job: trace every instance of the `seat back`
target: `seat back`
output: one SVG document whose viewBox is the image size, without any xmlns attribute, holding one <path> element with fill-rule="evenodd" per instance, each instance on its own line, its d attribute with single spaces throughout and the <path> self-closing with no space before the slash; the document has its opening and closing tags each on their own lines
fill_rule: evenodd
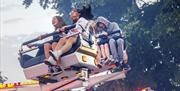
<svg viewBox="0 0 180 91">
<path fill-rule="evenodd" d="M 32 66 L 35 65 L 42 63 L 43 63 L 45 57 L 46 56 L 42 55 L 35 57 L 30 56 L 26 54 L 25 54 L 21 56 L 20 60 L 20 64 L 22 68 L 27 68 Z"/>
<path fill-rule="evenodd" d="M 44 51 L 43 47 L 37 49 L 36 50 L 25 53 L 20 55 L 19 61 L 22 68 L 27 68 L 40 63 L 43 63 L 44 61 L 45 56 L 44 55 Z"/>
</svg>

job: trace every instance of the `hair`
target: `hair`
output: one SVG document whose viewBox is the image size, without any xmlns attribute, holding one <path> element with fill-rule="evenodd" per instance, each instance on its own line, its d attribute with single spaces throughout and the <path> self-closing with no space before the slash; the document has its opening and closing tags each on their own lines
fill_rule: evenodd
<svg viewBox="0 0 180 91">
<path fill-rule="evenodd" d="M 53 16 L 57 18 L 60 23 L 61 21 L 62 26 L 61 24 L 61 27 L 66 25 L 66 24 L 63 19 L 62 17 L 58 16 Z"/>
<path fill-rule="evenodd" d="M 92 20 L 94 16 L 93 17 L 91 6 L 89 5 L 87 6 L 83 6 L 83 8 L 82 9 L 78 9 L 76 10 L 80 13 L 80 17 L 82 17 L 88 20 Z"/>
<path fill-rule="evenodd" d="M 88 25 L 88 29 L 90 33 L 90 34 L 94 35 L 95 33 L 96 22 L 93 20 L 89 20 L 88 24 L 87 27 Z"/>
</svg>

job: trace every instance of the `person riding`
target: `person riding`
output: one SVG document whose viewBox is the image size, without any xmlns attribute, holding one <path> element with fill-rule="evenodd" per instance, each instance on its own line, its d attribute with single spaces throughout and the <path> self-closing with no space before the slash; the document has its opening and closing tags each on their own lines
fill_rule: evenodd
<svg viewBox="0 0 180 91">
<path fill-rule="evenodd" d="M 117 23 L 113 22 L 111 22 L 109 26 L 108 32 L 109 36 L 109 44 L 111 52 L 112 55 L 115 60 L 115 62 L 116 66 L 121 67 L 124 69 L 130 69 L 130 66 L 127 64 L 128 58 L 125 45 L 124 40 L 124 36 L 122 32 L 122 31 Z"/>
<path fill-rule="evenodd" d="M 55 34 L 51 37 L 53 37 L 52 41 L 48 41 L 47 43 L 44 43 L 42 47 L 40 46 L 39 50 L 36 55 L 37 56 L 44 54 L 45 58 L 44 61 L 46 61 L 50 56 L 49 52 L 51 51 L 49 50 L 54 50 L 56 46 L 59 39 L 60 39 L 60 35 L 61 37 L 65 35 L 65 34 L 66 33 L 62 32 L 58 34 Z M 54 16 L 52 19 L 52 24 L 54 27 L 54 32 L 59 31 L 59 29 L 66 25 L 62 17 L 58 16 Z M 37 39 L 41 40 L 44 39 L 42 38 L 48 34 L 44 34 L 37 37 L 39 38 Z M 30 44 L 26 45 L 29 47 L 33 47 L 34 46 Z"/>
<path fill-rule="evenodd" d="M 100 48 L 101 58 L 101 60 L 104 60 L 101 62 L 106 62 L 106 60 L 111 61 L 113 60 L 110 55 L 110 52 L 108 43 L 109 39 L 108 41 L 108 35 L 107 30 L 110 22 L 106 19 L 105 18 L 100 16 L 100 17 L 97 18 L 96 23 L 95 35 L 97 40 L 98 47 Z"/>
<path fill-rule="evenodd" d="M 53 41 L 49 43 L 45 43 L 44 46 L 44 53 L 45 57 L 44 61 L 46 61 L 50 56 L 49 52 L 51 51 L 49 50 L 54 50 L 56 46 L 59 39 L 60 39 L 60 35 L 63 36 L 63 34 L 62 32 L 59 36 L 59 34 L 53 35 Z M 54 27 L 55 31 L 59 31 L 59 29 L 66 25 L 62 17 L 58 16 L 54 16 L 52 19 L 52 24 Z M 40 38 L 38 39 L 40 39 L 44 36 L 42 35 L 38 37 Z"/>
<path fill-rule="evenodd" d="M 121 67 L 125 69 L 130 69 L 130 66 L 127 64 L 128 58 L 125 46 L 123 45 L 125 45 L 123 37 L 124 37 L 122 33 L 122 31 L 119 27 L 117 23 L 108 21 L 107 19 L 101 16 L 97 18 L 97 31 L 98 29 L 98 22 L 102 22 L 103 23 L 102 25 L 102 29 L 100 27 L 99 31 L 101 29 L 102 31 L 103 29 L 103 25 L 107 26 L 105 27 L 107 28 L 103 30 L 105 30 L 107 31 L 103 33 L 103 31 L 101 37 L 99 40 L 100 44 L 103 43 L 107 43 L 107 46 L 104 48 L 108 48 L 106 49 L 110 48 L 110 50 L 104 51 L 103 52 L 101 47 L 100 47 L 102 55 L 103 55 L 103 53 L 105 54 L 107 52 L 110 56 L 110 52 L 109 54 L 110 51 L 112 55 L 114 60 L 113 60 L 117 67 Z"/>
<path fill-rule="evenodd" d="M 80 32 L 83 38 L 84 39 L 89 38 L 89 31 L 86 30 L 86 25 L 88 24 L 88 20 L 86 19 L 81 15 L 84 8 L 81 10 L 75 8 L 71 10 L 70 17 L 74 23 L 75 24 L 69 27 L 73 27 L 72 26 L 74 27 L 68 32 L 67 36 L 71 36 L 69 37 L 65 37 L 60 39 L 54 51 L 50 53 L 52 54 L 51 55 L 47 61 L 45 61 L 45 64 L 53 66 L 54 65 L 55 65 L 59 64 L 61 60 L 60 60 L 62 55 L 70 50 L 73 44 L 75 44 L 79 39 L 80 41 L 80 37 L 79 34 Z M 66 26 L 62 28 L 59 30 L 62 32 L 66 30 L 69 26 Z M 87 12 L 82 14 L 85 14 L 87 16 L 92 17 L 92 15 L 90 12 L 89 15 Z"/>
</svg>

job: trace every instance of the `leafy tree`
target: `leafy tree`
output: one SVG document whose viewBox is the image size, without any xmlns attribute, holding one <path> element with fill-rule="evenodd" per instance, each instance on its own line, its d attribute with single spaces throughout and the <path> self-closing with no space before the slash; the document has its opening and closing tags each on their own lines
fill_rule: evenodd
<svg viewBox="0 0 180 91">
<path fill-rule="evenodd" d="M 149 86 L 153 87 L 157 91 L 179 91 L 180 89 L 180 47 L 180 0 L 156 0 L 159 1 L 151 5 L 145 3 L 140 9 L 136 3 L 137 0 L 39 0 L 40 5 L 45 9 L 50 8 L 56 9 L 59 13 L 63 13 L 65 19 L 69 24 L 70 22 L 68 14 L 71 9 L 71 6 L 82 6 L 86 4 L 90 4 L 92 6 L 92 10 L 95 17 L 100 16 L 107 17 L 111 21 L 119 22 L 119 26 L 123 29 L 127 36 L 128 46 L 129 62 L 132 68 L 132 69 L 128 74 L 126 80 L 120 80 L 109 82 L 97 89 L 100 91 L 135 91 L 143 88 Z M 24 0 L 23 4 L 25 7 L 29 7 L 33 0 Z M 145 0 L 138 0 L 141 1 Z"/>
</svg>

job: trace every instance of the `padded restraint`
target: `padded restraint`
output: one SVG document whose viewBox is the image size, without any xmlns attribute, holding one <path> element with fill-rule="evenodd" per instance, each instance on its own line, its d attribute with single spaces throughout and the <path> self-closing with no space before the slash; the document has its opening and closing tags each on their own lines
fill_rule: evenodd
<svg viewBox="0 0 180 91">
<path fill-rule="evenodd" d="M 92 48 L 81 45 L 79 49 L 77 51 L 84 54 L 89 55 L 95 58 L 96 58 L 97 54 L 97 50 L 93 49 Z"/>
</svg>

